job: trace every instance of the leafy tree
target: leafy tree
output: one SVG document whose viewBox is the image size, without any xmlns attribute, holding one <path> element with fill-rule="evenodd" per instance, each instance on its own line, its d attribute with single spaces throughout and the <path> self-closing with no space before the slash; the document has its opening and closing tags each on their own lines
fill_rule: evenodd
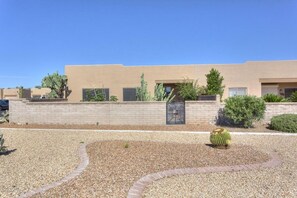
<svg viewBox="0 0 297 198">
<path fill-rule="evenodd" d="M 144 79 L 144 74 L 142 74 L 141 77 L 141 83 L 140 81 L 141 86 L 136 88 L 136 97 L 138 101 L 150 101 L 151 99 L 150 93 L 148 92 L 147 87 L 147 83 Z"/>
<path fill-rule="evenodd" d="M 199 86 L 197 85 L 197 81 L 193 82 L 188 81 L 190 80 L 185 80 L 183 83 L 177 84 L 177 87 L 179 96 L 183 98 L 183 100 L 197 100 L 197 97 L 199 93 Z"/>
<path fill-rule="evenodd" d="M 67 81 L 67 76 L 65 75 L 59 75 L 58 72 L 56 72 L 51 75 L 49 73 L 48 76 L 44 77 L 42 81 L 42 87 L 49 88 L 51 89 L 51 92 L 49 94 L 49 98 L 63 98 L 68 96 Z"/>
<path fill-rule="evenodd" d="M 224 92 L 224 85 L 222 85 L 224 79 L 223 76 L 221 76 L 219 71 L 213 68 L 212 68 L 209 73 L 210 74 L 206 74 L 207 80 L 207 94 L 212 95 L 213 95 L 219 94 L 221 99 Z"/>
</svg>

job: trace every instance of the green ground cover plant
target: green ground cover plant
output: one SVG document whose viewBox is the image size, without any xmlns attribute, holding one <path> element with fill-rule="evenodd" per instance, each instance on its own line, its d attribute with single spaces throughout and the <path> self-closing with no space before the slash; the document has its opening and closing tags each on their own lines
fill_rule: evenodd
<svg viewBox="0 0 297 198">
<path fill-rule="evenodd" d="M 273 129 L 279 131 L 293 133 L 297 133 L 297 115 L 295 114 L 281 114 L 283 115 L 274 116 L 271 120 L 270 126 L 272 130 Z"/>
</svg>

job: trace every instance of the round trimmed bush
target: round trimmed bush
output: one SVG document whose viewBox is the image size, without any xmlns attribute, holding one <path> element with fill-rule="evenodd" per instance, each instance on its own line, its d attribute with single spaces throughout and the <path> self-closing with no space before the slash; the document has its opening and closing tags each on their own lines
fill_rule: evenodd
<svg viewBox="0 0 297 198">
<path fill-rule="evenodd" d="M 225 100 L 225 107 L 223 111 L 225 117 L 230 120 L 233 125 L 246 128 L 249 128 L 253 126 L 253 122 L 258 121 L 259 121 L 264 118 L 264 115 L 266 107 L 264 100 L 255 96 L 250 96 L 246 95 L 244 96 L 236 96 L 230 97 Z"/>
<path fill-rule="evenodd" d="M 271 122 L 270 127 L 275 130 L 285 132 L 293 133 L 297 133 L 297 114 L 281 114 L 283 115 L 274 116 L 271 120 Z"/>
</svg>

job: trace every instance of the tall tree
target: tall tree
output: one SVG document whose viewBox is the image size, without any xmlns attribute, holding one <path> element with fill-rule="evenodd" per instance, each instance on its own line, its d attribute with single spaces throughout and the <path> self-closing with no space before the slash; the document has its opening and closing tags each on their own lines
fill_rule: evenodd
<svg viewBox="0 0 297 198">
<path fill-rule="evenodd" d="M 222 84 L 224 79 L 223 76 L 221 76 L 219 71 L 213 68 L 212 68 L 209 73 L 210 74 L 206 74 L 207 80 L 207 94 L 212 95 L 219 94 L 220 96 L 221 99 L 224 92 L 224 87 L 226 87 Z"/>
<path fill-rule="evenodd" d="M 42 81 L 42 87 L 49 88 L 51 89 L 51 91 L 49 95 L 50 98 L 62 98 L 67 97 L 68 93 L 67 84 L 67 76 L 65 75 L 59 75 L 58 72 L 56 72 L 50 75 L 49 73 L 48 76 L 44 77 Z"/>
</svg>

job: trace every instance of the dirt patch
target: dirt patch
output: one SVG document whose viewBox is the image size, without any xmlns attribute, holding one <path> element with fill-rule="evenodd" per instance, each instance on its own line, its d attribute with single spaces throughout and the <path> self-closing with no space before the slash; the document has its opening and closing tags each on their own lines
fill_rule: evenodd
<svg viewBox="0 0 297 198">
<path fill-rule="evenodd" d="M 259 163 L 269 160 L 269 155 L 255 150 L 252 147 L 243 145 L 232 145 L 230 149 L 225 150 L 215 149 L 203 144 L 189 144 L 169 143 L 153 142 L 125 141 L 105 141 L 98 142 L 88 145 L 87 150 L 90 159 L 90 163 L 86 170 L 77 178 L 48 191 L 43 194 L 37 195 L 33 197 L 126 197 L 129 189 L 133 184 L 136 181 L 147 174 L 177 168 L 186 168 L 212 166 L 220 166 L 237 165 Z"/>
</svg>

